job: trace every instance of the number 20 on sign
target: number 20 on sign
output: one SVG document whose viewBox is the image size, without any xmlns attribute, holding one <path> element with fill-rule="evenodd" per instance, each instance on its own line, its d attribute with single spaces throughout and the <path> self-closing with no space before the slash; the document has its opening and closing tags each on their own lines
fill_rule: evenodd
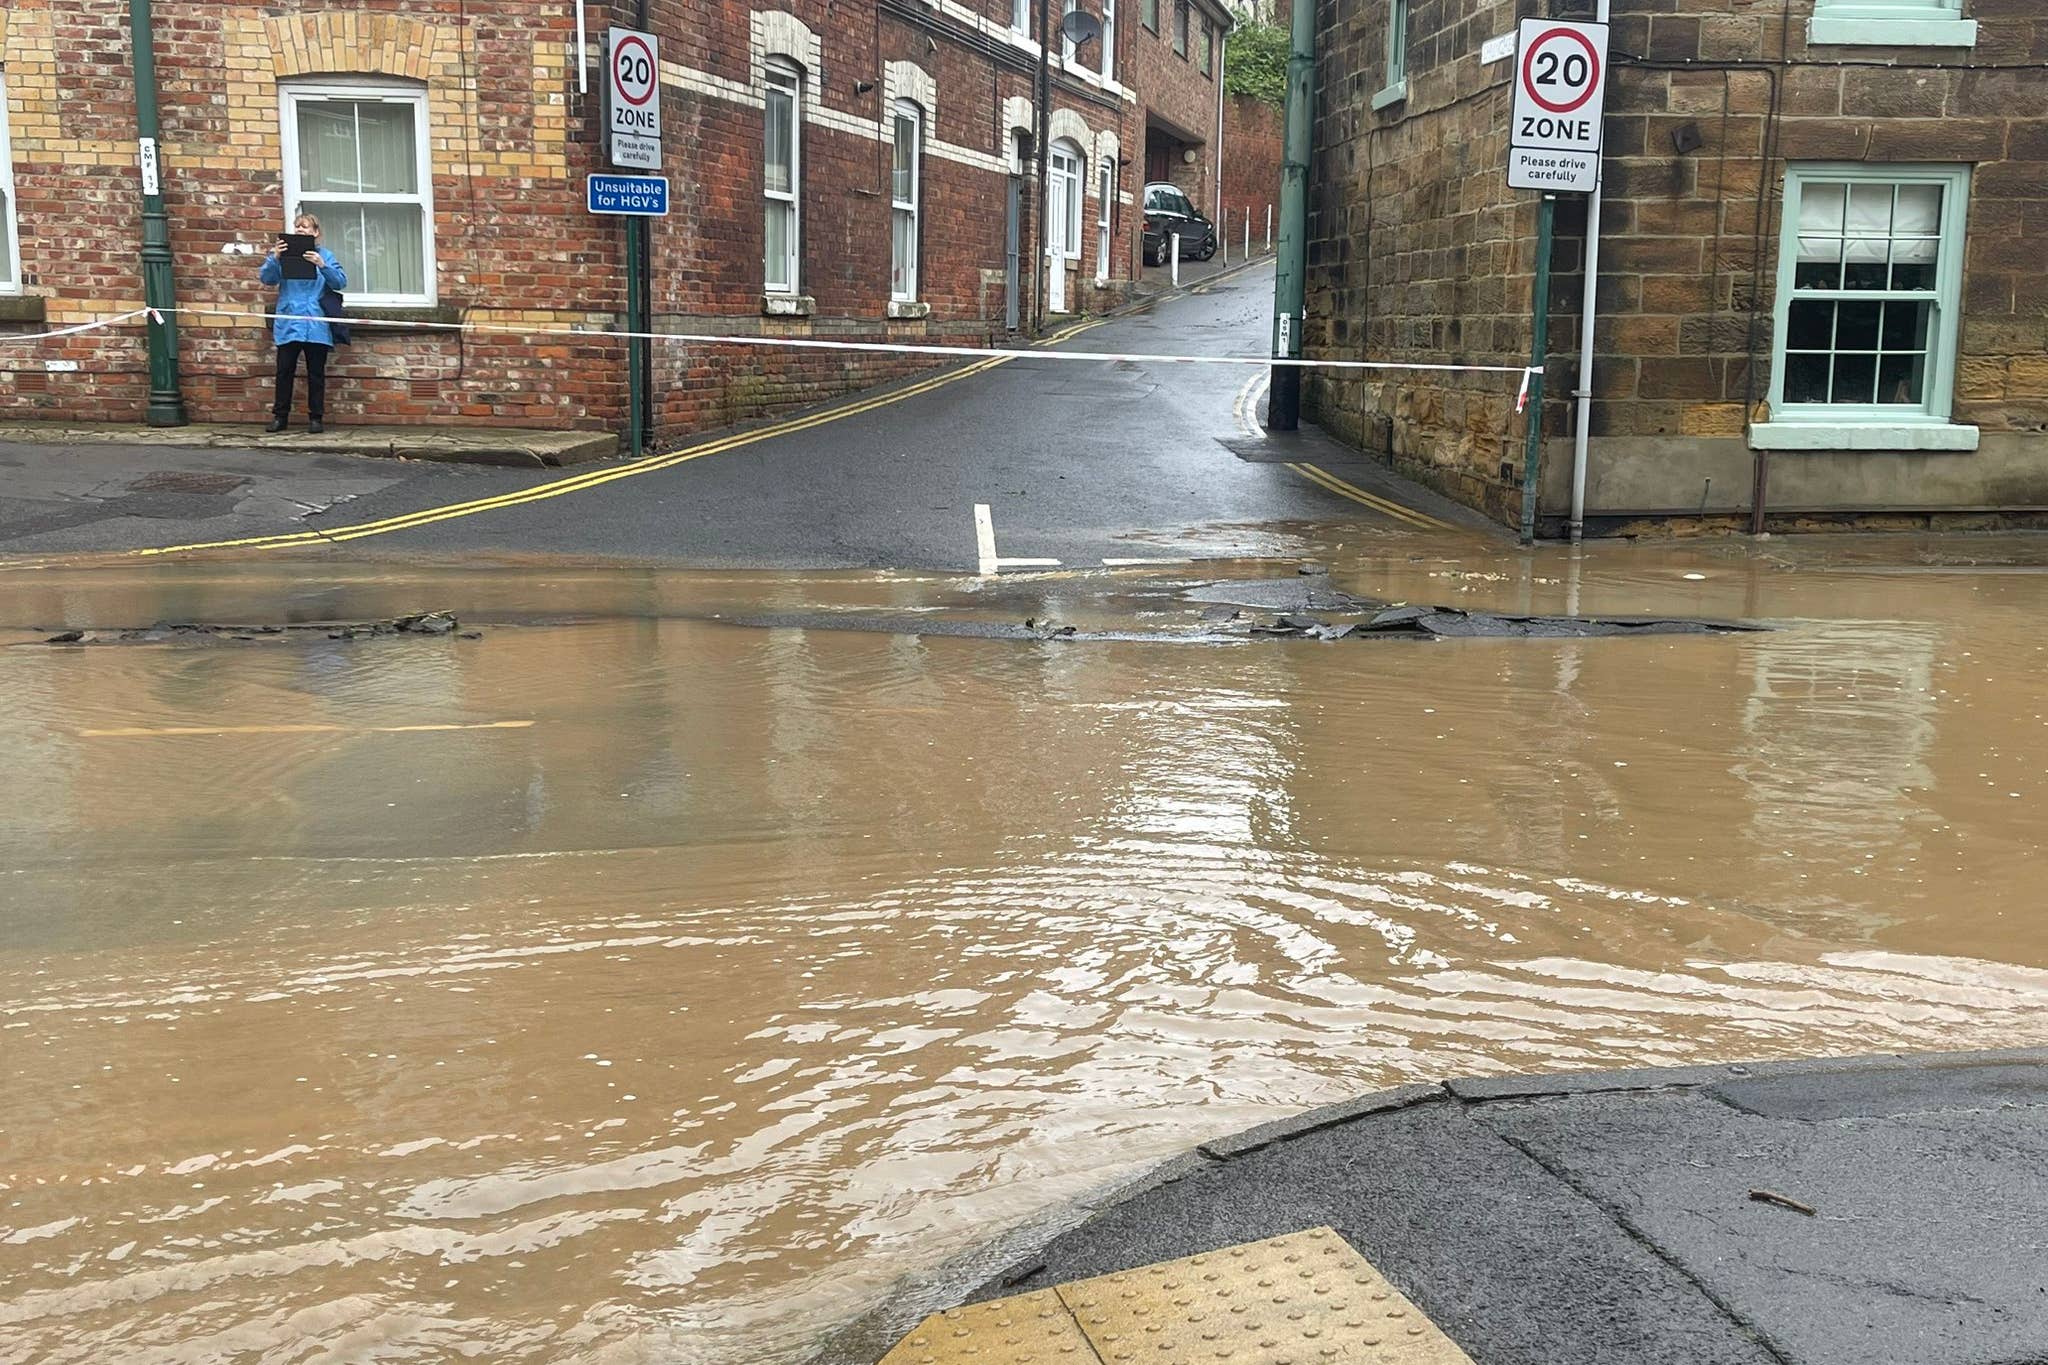
<svg viewBox="0 0 2048 1365">
<path fill-rule="evenodd" d="M 1608 28 L 1605 24 L 1526 19 L 1519 24 L 1510 148 L 1509 181 L 1511 187 L 1570 192 L 1590 191 L 1598 183 L 1608 52 Z"/>
</svg>

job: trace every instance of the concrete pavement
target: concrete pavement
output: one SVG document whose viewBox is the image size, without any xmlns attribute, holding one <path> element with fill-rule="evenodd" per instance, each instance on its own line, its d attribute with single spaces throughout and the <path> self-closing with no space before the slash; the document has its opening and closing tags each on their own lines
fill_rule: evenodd
<svg viewBox="0 0 2048 1365">
<path fill-rule="evenodd" d="M 962 1301 L 998 1298 L 1323 1225 L 1331 1226 L 1481 1365 L 2018 1365 L 2048 1356 L 2048 1052 L 2037 1050 L 1461 1081 L 1389 1091 L 1209 1143 L 1125 1186 L 1014 1233 L 903 1291 L 829 1344 L 818 1365 L 873 1361 L 926 1313 Z"/>
<path fill-rule="evenodd" d="M 244 424 L 197 423 L 175 428 L 155 428 L 139 424 L 0 423 L 0 445 L 19 447 L 76 446 L 167 450 L 202 449 L 241 452 L 264 451 L 290 455 L 356 455 L 435 462 L 495 465 L 524 469 L 557 468 L 606 459 L 618 454 L 618 437 L 606 432 L 421 425 L 335 425 L 315 436 L 297 419 L 294 427 L 274 435 Z"/>
<path fill-rule="evenodd" d="M 1419 534 L 1434 522 L 1484 530 L 1467 512 L 1399 481 L 1311 431 L 1284 449 L 1258 442 L 1249 418 L 1263 366 L 1201 366 L 1134 360 L 1062 361 L 1036 356 L 959 368 L 748 432 L 721 434 L 652 461 L 588 466 L 574 474 L 414 465 L 330 456 L 284 458 L 256 451 L 113 449 L 99 457 L 137 479 L 184 472 L 215 501 L 183 508 L 121 503 L 134 489 L 93 467 L 85 450 L 2 449 L 24 485 L 49 485 L 18 505 L 0 503 L 0 550 L 48 554 L 281 535 L 279 546 L 239 545 L 239 552 L 305 552 L 304 542 L 345 536 L 351 549 L 416 554 L 532 553 L 619 557 L 687 565 L 788 569 L 901 568 L 975 572 L 981 559 L 977 508 L 986 507 L 997 557 L 1093 568 L 1113 559 L 1285 555 L 1299 546 L 1299 527 L 1337 523 L 1398 537 Z M 1272 271 L 1264 264 L 1090 328 L 1055 349 L 1143 354 L 1258 355 L 1266 348 Z M 249 480 L 222 491 L 224 474 Z"/>
</svg>

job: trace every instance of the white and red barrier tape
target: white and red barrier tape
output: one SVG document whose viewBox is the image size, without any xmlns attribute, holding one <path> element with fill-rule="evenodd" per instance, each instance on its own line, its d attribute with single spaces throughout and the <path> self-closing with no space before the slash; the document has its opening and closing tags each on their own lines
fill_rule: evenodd
<svg viewBox="0 0 2048 1365">
<path fill-rule="evenodd" d="M 1517 412 L 1526 406 L 1532 376 L 1544 373 L 1541 366 L 1372 361 L 1251 356 L 1217 356 L 958 346 L 769 336 L 630 331 L 469 322 L 400 321 L 346 317 L 338 320 L 351 328 L 423 330 L 580 340 L 643 340 L 674 343 L 833 350 L 957 359 L 984 358 L 1288 367 L 1311 370 L 1493 373 L 1520 375 L 1521 383 Z M 0 346 L 73 336 L 120 326 L 146 316 L 160 324 L 167 312 L 179 317 L 266 322 L 289 316 L 264 312 L 188 306 L 177 310 L 138 309 L 48 332 L 0 335 Z"/>
</svg>

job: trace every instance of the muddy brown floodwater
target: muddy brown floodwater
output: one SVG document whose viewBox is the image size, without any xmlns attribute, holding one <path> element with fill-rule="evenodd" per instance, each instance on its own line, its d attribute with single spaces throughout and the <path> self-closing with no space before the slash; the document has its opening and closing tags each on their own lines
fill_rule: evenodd
<svg viewBox="0 0 2048 1365">
<path fill-rule="evenodd" d="M 1428 544 L 1326 545 L 1340 586 L 1379 597 L 1506 609 L 1687 613 L 1774 621 L 1768 634 L 1606 640 L 1204 645 L 1000 641 L 713 624 L 690 617 L 740 608 L 904 611 L 1175 624 L 1184 579 L 1045 580 L 993 589 L 945 578 L 770 579 L 531 564 L 493 570 L 280 561 L 20 575 L 5 583 L 5 626 L 129 626 L 160 620 L 348 620 L 446 606 L 484 638 L 0 649 L 0 1083 L 0 1357 L 11 1361 L 790 1362 L 886 1286 L 1054 1203 L 1205 1138 L 1377 1086 L 1470 1073 L 2048 1042 L 2048 930 L 2040 913 L 2048 720 L 2048 580 L 2037 544 L 1842 541 L 1793 549 L 1595 547 L 1581 560 Z"/>
</svg>

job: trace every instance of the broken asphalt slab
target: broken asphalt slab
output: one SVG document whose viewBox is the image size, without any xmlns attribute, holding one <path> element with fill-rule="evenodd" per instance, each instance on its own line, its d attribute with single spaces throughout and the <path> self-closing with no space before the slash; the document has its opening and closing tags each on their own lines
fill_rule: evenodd
<svg viewBox="0 0 2048 1365">
<path fill-rule="evenodd" d="M 946 612 L 822 611 L 723 614 L 710 618 L 729 625 L 758 628 L 792 628 L 1021 641 L 1124 642 L 1207 644 L 1278 640 L 1451 639 L 1507 638 L 1574 639 L 1648 635 L 1701 635 L 1753 632 L 1766 627 L 1730 621 L 1676 618 L 1586 617 L 1494 613 L 1420 604 L 1384 603 L 1333 588 L 1325 572 L 1310 569 L 1285 578 L 1260 578 L 1125 589 L 1117 579 L 1106 579 L 1101 597 L 1157 620 L 1168 600 L 1201 607 L 1180 626 L 1132 628 L 1096 623 L 1086 626 L 1031 617 L 1020 622 L 983 611 Z"/>
<path fill-rule="evenodd" d="M 826 1344 L 815 1365 L 868 1365 L 925 1313 L 1329 1224 L 1483 1365 L 1871 1365 L 2010 1365 L 2048 1359 L 2048 1050 L 1882 1057 L 1495 1079 L 1402 1087 L 1214 1140 L 1115 1189 L 1052 1212 L 910 1283 Z"/>
<path fill-rule="evenodd" d="M 215 645 L 241 643 L 301 643 L 314 640 L 349 640 L 397 636 L 481 638 L 481 631 L 462 630 L 458 619 L 448 612 L 424 612 L 367 622 L 343 622 L 243 625 L 202 623 L 160 622 L 148 627 L 60 630 L 39 641 L 48 646 L 169 645 Z"/>
</svg>

